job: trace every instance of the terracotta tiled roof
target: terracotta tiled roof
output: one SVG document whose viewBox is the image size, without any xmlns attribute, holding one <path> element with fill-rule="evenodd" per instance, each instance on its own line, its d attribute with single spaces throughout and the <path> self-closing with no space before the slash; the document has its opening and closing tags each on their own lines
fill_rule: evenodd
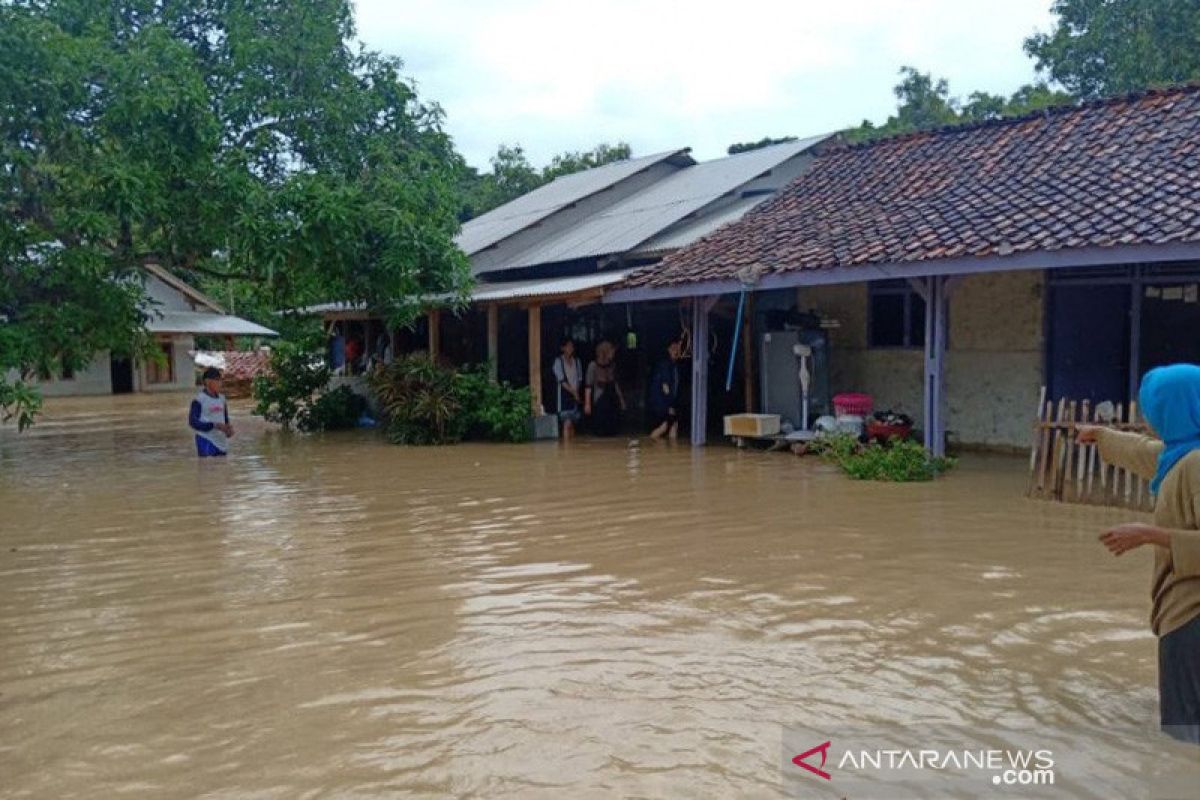
<svg viewBox="0 0 1200 800">
<path fill-rule="evenodd" d="M 736 278 L 740 269 L 759 268 L 762 275 L 863 265 L 920 262 L 956 257 L 993 256 L 1071 248 L 1200 241 L 1200 84 L 1132 95 L 1008 119 L 899 136 L 870 143 L 835 148 L 817 157 L 812 167 L 781 192 L 739 220 L 629 277 L 625 286 L 660 286 Z"/>
<path fill-rule="evenodd" d="M 229 381 L 247 380 L 269 373 L 269 353 L 261 350 L 254 351 L 207 351 L 212 354 L 218 355 L 224 359 L 225 366 L 222 370 L 222 377 Z"/>
</svg>

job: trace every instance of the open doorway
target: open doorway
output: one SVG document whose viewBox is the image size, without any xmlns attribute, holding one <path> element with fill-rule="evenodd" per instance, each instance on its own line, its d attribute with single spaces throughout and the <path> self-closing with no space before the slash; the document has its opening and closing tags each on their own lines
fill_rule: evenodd
<svg viewBox="0 0 1200 800">
<path fill-rule="evenodd" d="M 133 362 L 131 358 L 112 355 L 110 359 L 110 375 L 113 394 L 121 394 L 132 393 L 134 388 L 133 373 Z"/>
</svg>

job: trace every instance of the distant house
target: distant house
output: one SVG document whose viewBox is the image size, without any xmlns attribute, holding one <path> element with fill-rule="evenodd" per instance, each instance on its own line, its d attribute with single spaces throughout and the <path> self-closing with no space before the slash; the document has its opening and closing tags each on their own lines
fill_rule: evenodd
<svg viewBox="0 0 1200 800">
<path fill-rule="evenodd" d="M 195 389 L 196 373 L 191 354 L 195 349 L 195 337 L 199 335 L 228 339 L 234 337 L 275 337 L 274 331 L 247 320 L 227 314 L 215 301 L 161 267 L 149 263 L 143 271 L 146 293 L 151 302 L 146 309 L 150 318 L 146 326 L 163 355 L 161 359 L 137 360 L 107 352 L 98 353 L 88 366 L 73 373 L 40 378 L 37 384 L 44 396 L 98 395 Z"/>
<path fill-rule="evenodd" d="M 833 335 L 833 384 L 842 390 L 874 394 L 877 407 L 896 407 L 915 414 L 931 448 L 941 451 L 946 431 L 958 442 L 1000 446 L 1027 445 L 1042 385 L 1052 396 L 1128 403 L 1147 368 L 1176 361 L 1200 362 L 1200 86 L 1187 86 L 1104 100 L 1008 119 L 889 138 L 866 144 L 830 148 L 783 191 L 735 222 L 633 274 L 606 294 L 605 303 L 695 298 L 695 329 L 701 329 L 709 302 L 749 289 L 757 295 L 791 294 L 801 308 L 813 308 L 842 322 Z M 693 372 L 704 379 L 706 366 L 696 362 Z"/>
</svg>

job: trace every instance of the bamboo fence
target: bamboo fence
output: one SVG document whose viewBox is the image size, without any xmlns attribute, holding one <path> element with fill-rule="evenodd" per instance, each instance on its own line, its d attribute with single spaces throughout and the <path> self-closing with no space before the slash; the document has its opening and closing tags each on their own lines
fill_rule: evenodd
<svg viewBox="0 0 1200 800">
<path fill-rule="evenodd" d="M 1034 441 L 1031 449 L 1027 496 L 1063 502 L 1117 506 L 1144 511 L 1153 510 L 1153 496 L 1149 493 L 1148 482 L 1132 472 L 1104 462 L 1095 444 L 1083 444 L 1077 441 L 1077 432 L 1080 425 L 1101 425 L 1117 429 L 1145 433 L 1150 430 L 1138 417 L 1136 402 L 1122 403 L 1097 403 L 1094 407 L 1087 400 L 1080 402 L 1066 398 L 1055 401 L 1046 399 L 1046 390 L 1043 386 L 1039 398 L 1037 419 L 1034 426 Z"/>
</svg>

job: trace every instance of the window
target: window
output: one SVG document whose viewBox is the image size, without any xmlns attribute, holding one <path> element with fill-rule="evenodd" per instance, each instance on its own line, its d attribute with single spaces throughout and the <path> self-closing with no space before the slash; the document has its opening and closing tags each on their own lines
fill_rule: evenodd
<svg viewBox="0 0 1200 800">
<path fill-rule="evenodd" d="M 910 348 L 923 347 L 925 342 L 925 302 L 904 280 L 875 282 L 869 285 L 868 338 L 870 347 L 901 347 Z"/>
<path fill-rule="evenodd" d="M 174 370 L 173 345 L 171 341 L 159 341 L 160 354 L 147 360 L 146 371 L 147 383 L 152 384 L 174 383 Z"/>
</svg>

